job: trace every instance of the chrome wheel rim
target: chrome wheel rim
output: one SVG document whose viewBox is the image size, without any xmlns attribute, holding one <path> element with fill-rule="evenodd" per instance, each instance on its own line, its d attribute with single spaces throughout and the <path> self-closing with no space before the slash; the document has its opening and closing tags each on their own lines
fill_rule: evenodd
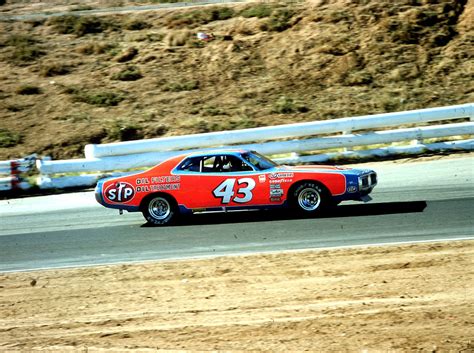
<svg viewBox="0 0 474 353">
<path fill-rule="evenodd" d="M 170 214 L 171 212 L 171 208 L 170 203 L 166 199 L 161 197 L 157 197 L 150 201 L 149 205 L 148 206 L 149 215 L 158 220 L 163 220 L 167 218 Z"/>
<path fill-rule="evenodd" d="M 298 203 L 301 208 L 306 211 L 313 211 L 317 209 L 320 205 L 321 201 L 321 198 L 319 193 L 316 189 L 312 188 L 306 188 L 301 191 L 298 196 Z"/>
</svg>

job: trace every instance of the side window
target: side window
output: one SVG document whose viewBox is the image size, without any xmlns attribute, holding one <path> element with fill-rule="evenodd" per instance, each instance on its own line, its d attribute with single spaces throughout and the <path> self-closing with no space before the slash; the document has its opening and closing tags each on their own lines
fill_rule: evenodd
<svg viewBox="0 0 474 353">
<path fill-rule="evenodd" d="M 193 172 L 212 173 L 227 173 L 232 172 L 253 171 L 253 168 L 243 160 L 235 156 L 231 155 L 215 155 L 217 156 L 194 157 L 189 158 L 182 162 L 178 169 L 178 170 L 183 171 Z"/>
<path fill-rule="evenodd" d="M 179 167 L 178 170 L 182 171 L 199 172 L 200 172 L 201 168 L 200 167 L 202 158 L 200 157 L 195 157 L 193 158 L 189 158 L 184 161 Z"/>
<path fill-rule="evenodd" d="M 204 157 L 203 160 L 203 165 L 202 172 L 204 173 L 208 173 L 215 172 L 215 167 L 218 162 L 218 158 L 220 158 L 215 156 L 211 156 L 209 157 Z"/>
<path fill-rule="evenodd" d="M 222 171 L 225 172 L 233 172 L 252 171 L 252 167 L 239 158 L 235 156 L 231 155 L 227 156 L 224 156 L 225 160 L 222 166 Z"/>
</svg>

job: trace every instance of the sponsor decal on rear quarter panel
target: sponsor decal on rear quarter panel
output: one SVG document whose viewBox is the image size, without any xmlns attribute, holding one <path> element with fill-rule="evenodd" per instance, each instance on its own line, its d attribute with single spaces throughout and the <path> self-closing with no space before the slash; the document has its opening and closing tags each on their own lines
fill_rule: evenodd
<svg viewBox="0 0 474 353">
<path fill-rule="evenodd" d="M 113 203 L 126 203 L 132 200 L 135 195 L 135 188 L 131 184 L 127 182 L 122 181 L 120 182 L 114 183 L 110 185 L 105 189 L 104 194 L 105 199 Z"/>
</svg>

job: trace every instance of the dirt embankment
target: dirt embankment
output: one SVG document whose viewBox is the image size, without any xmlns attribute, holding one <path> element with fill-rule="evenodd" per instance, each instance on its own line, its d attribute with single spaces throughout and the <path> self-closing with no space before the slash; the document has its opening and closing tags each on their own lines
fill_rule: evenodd
<svg viewBox="0 0 474 353">
<path fill-rule="evenodd" d="M 411 1 L 371 0 L 362 2 L 346 0 L 321 0 L 312 2 L 248 4 L 143 12 L 131 14 L 77 17 L 70 15 L 50 19 L 0 22 L 0 158 L 17 157 L 34 152 L 51 155 L 56 159 L 82 156 L 84 144 L 250 127 L 446 105 L 473 101 L 472 76 L 472 51 L 474 0 Z M 0 6 L 0 12 L 22 12 L 20 4 Z M 81 6 L 71 6 L 70 11 L 96 6 L 96 1 L 83 1 Z M 197 32 L 213 34 L 214 40 L 207 42 L 196 39 Z"/>
<path fill-rule="evenodd" d="M 472 294 L 474 279 L 474 241 L 315 251 L 141 264 L 4 274 L 0 275 L 0 350 L 27 350 L 34 349 L 92 351 L 99 349 L 114 351 L 149 349 L 186 350 L 355 351 L 443 351 L 472 352 L 474 348 L 474 302 Z"/>
</svg>

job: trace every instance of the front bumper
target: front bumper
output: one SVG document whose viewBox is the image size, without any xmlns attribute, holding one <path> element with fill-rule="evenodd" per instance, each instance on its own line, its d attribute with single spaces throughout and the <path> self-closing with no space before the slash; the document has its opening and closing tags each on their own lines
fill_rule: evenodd
<svg viewBox="0 0 474 353">
<path fill-rule="evenodd" d="M 372 191 L 377 184 L 378 181 L 376 172 L 369 170 L 353 170 L 352 173 L 346 173 L 346 191 L 344 194 L 340 195 L 334 197 L 334 200 L 338 203 L 342 201 L 360 201 L 367 202 L 372 199 L 368 196 Z"/>
</svg>

